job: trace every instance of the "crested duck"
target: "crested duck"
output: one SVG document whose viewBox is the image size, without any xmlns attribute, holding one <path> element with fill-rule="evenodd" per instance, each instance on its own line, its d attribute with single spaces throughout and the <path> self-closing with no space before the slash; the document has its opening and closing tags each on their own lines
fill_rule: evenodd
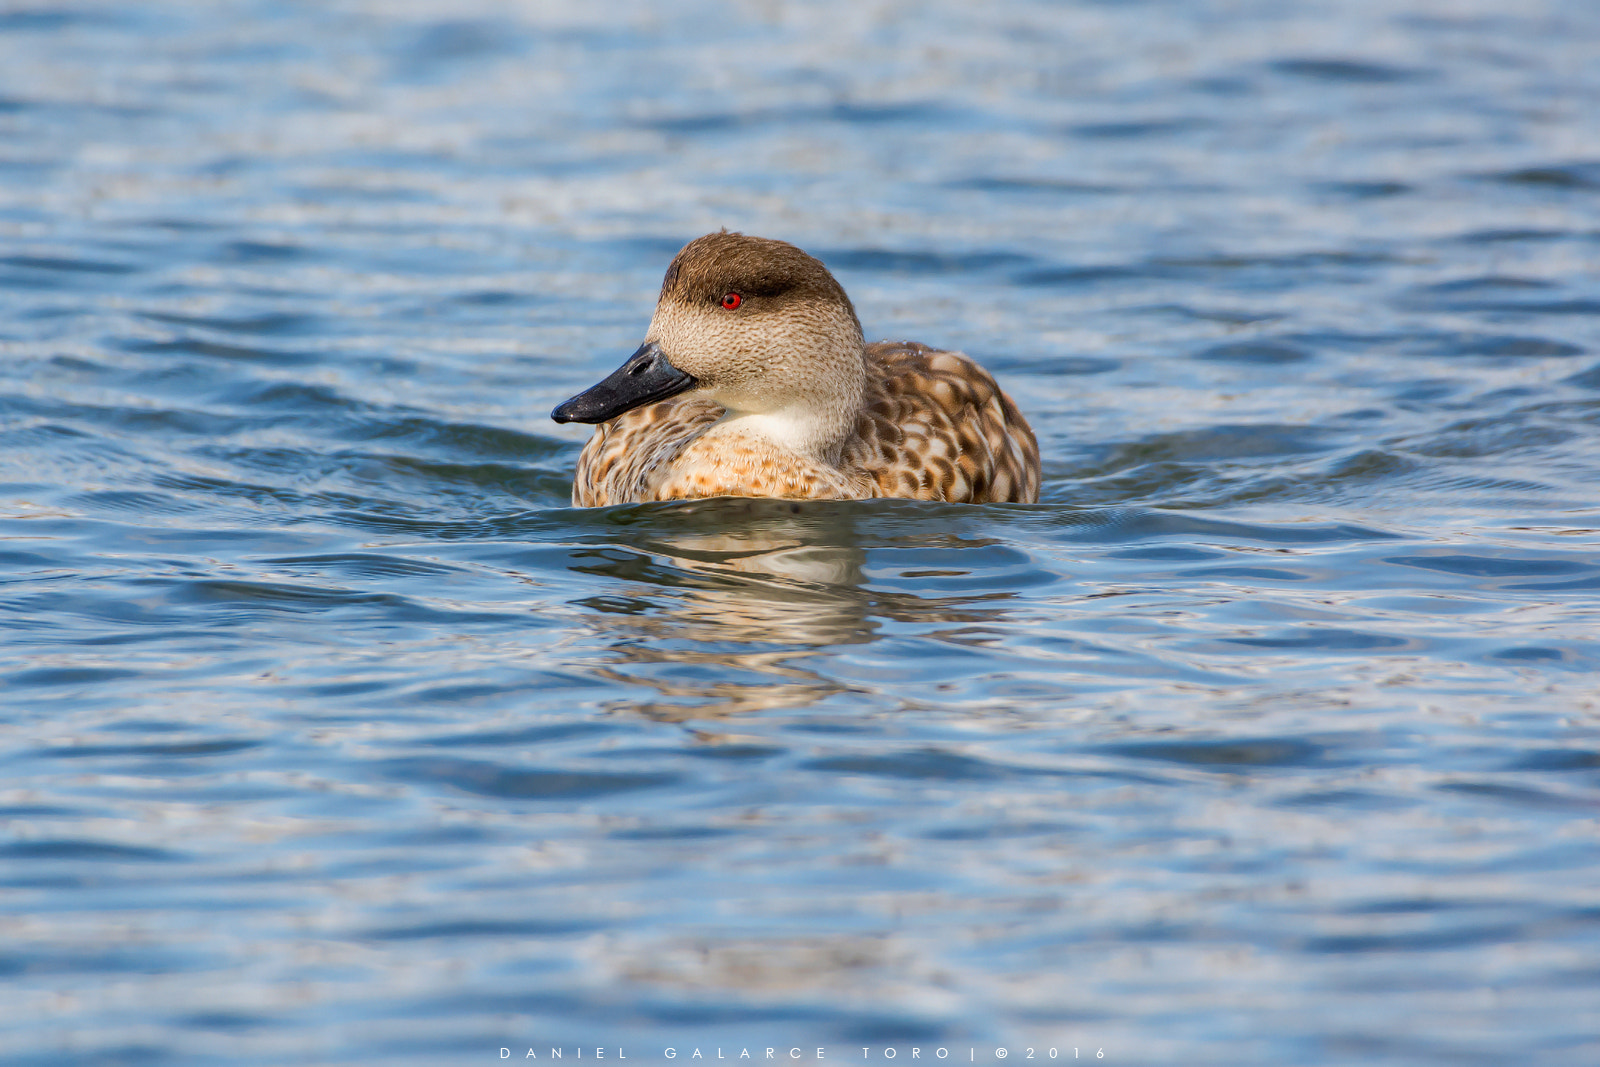
<svg viewBox="0 0 1600 1067">
<path fill-rule="evenodd" d="M 820 261 L 789 243 L 722 231 L 691 240 L 670 262 L 644 343 L 611 376 L 553 409 L 554 421 L 598 424 L 578 459 L 572 498 L 575 506 L 603 506 L 644 501 L 726 496 L 826 499 L 892 497 L 976 503 L 1037 501 L 1041 465 L 1035 434 L 989 373 L 963 354 L 911 342 L 867 343 L 847 293 Z"/>
</svg>

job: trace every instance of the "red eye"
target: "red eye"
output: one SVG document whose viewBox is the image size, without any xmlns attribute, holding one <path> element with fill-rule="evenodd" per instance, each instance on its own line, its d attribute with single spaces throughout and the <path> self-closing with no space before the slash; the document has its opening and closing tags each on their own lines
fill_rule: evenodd
<svg viewBox="0 0 1600 1067">
<path fill-rule="evenodd" d="M 721 306 L 727 309 L 732 310 L 738 308 L 742 302 L 742 296 L 736 292 L 728 292 L 721 299 Z"/>
</svg>

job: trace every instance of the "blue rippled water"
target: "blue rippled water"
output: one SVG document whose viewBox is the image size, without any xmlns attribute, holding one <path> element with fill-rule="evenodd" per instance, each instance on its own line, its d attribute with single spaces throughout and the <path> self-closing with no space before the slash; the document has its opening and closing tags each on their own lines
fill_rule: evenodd
<svg viewBox="0 0 1600 1067">
<path fill-rule="evenodd" d="M 1600 1061 L 1600 550 L 1600 9 L 1584 1 L 906 3 L 150 2 L 0 3 L 0 1055 L 11 1064 L 489 1063 L 555 1048 L 663 1064 L 666 1050 L 814 1047 L 843 1062 L 1067 1056 L 1118 1064 L 1591 1064 Z M 665 262 L 686 239 L 721 226 L 792 240 L 824 258 L 854 297 L 869 334 L 965 349 L 993 369 L 1039 430 L 1047 476 L 1038 506 L 729 501 L 577 511 L 567 504 L 582 428 L 550 424 L 549 408 L 611 369 L 639 342 Z"/>
</svg>

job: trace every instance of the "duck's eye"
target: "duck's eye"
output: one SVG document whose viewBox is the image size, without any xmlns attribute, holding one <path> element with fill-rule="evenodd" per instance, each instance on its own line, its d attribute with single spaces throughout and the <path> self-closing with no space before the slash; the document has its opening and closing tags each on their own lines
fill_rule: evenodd
<svg viewBox="0 0 1600 1067">
<path fill-rule="evenodd" d="M 721 299 L 721 306 L 726 309 L 731 310 L 738 308 L 742 302 L 742 295 L 736 292 L 727 292 Z"/>
</svg>

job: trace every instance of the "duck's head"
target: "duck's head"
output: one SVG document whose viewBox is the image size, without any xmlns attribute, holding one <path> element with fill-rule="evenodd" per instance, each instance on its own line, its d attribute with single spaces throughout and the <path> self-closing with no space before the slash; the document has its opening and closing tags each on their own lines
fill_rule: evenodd
<svg viewBox="0 0 1600 1067">
<path fill-rule="evenodd" d="M 760 416 L 773 435 L 796 447 L 814 448 L 847 433 L 859 406 L 864 382 L 863 335 L 854 308 L 840 285 L 820 261 L 785 242 L 723 232 L 703 236 L 685 245 L 669 266 L 644 343 L 619 369 L 597 385 L 559 405 L 551 415 L 556 422 L 600 423 L 642 405 L 691 391 L 723 405 L 731 416 Z"/>
</svg>

